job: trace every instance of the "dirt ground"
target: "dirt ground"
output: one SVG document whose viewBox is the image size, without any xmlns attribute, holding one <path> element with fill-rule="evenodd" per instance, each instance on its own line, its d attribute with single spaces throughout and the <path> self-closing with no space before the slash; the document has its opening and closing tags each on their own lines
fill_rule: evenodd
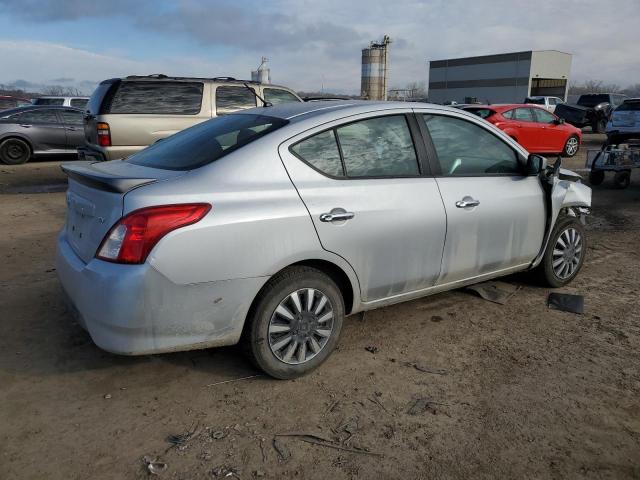
<svg viewBox="0 0 640 480">
<path fill-rule="evenodd" d="M 168 464 L 159 479 L 258 478 L 347 479 L 351 478 L 456 479 L 528 478 L 640 479 L 640 315 L 637 302 L 640 285 L 640 175 L 634 174 L 628 190 L 613 190 L 610 179 L 594 189 L 594 209 L 588 225 L 589 245 L 585 267 L 575 281 L 561 292 L 585 295 L 585 315 L 576 315 L 547 309 L 548 290 L 531 284 L 525 275 L 506 279 L 523 288 L 504 306 L 488 302 L 463 289 L 348 318 L 338 348 L 317 372 L 296 381 L 278 381 L 259 375 L 235 348 L 141 357 L 118 357 L 99 350 L 65 310 L 54 266 L 54 239 L 64 220 L 64 177 L 58 169 L 59 160 L 0 168 L 0 256 L 0 479 L 132 479 L 149 477 L 144 456 Z M 584 165 L 584 153 L 565 164 L 576 169 Z M 586 134 L 587 146 L 596 147 L 602 138 Z M 167 437 L 184 434 L 173 447 Z M 309 436 L 275 436 L 286 432 Z"/>
</svg>

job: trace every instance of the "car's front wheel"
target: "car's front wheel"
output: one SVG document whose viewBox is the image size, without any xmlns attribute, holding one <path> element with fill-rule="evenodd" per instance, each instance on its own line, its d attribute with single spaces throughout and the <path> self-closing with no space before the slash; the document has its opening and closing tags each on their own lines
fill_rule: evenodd
<svg viewBox="0 0 640 480">
<path fill-rule="evenodd" d="M 538 268 L 538 274 L 543 283 L 554 288 L 561 287 L 571 282 L 576 276 L 583 265 L 587 248 L 585 230 L 581 222 L 576 217 L 560 217 L 553 230 L 542 261 Z"/>
<path fill-rule="evenodd" d="M 29 144 L 23 140 L 18 138 L 11 138 L 0 143 L 0 161 L 9 165 L 14 165 L 26 163 L 29 159 L 31 155 L 31 150 Z"/>
<path fill-rule="evenodd" d="M 575 135 L 571 135 L 566 141 L 563 149 L 562 156 L 567 157 L 571 157 L 575 156 L 578 151 L 579 147 L 579 138 Z"/>
<path fill-rule="evenodd" d="M 289 379 L 298 377 L 308 373 L 316 368 L 328 357 L 335 347 L 341 330 L 345 312 L 344 303 L 340 290 L 331 278 L 319 270 L 304 266 L 295 266 L 287 269 L 274 276 L 265 286 L 259 295 L 250 313 L 243 340 L 245 349 L 257 367 L 274 377 L 281 379 Z"/>
</svg>

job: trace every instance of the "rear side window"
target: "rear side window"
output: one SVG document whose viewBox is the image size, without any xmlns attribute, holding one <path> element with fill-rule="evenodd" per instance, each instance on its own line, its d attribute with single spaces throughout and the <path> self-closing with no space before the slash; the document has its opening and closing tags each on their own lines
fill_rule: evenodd
<svg viewBox="0 0 640 480">
<path fill-rule="evenodd" d="M 78 126 L 83 125 L 83 113 L 78 111 L 68 110 L 63 110 L 59 113 L 61 113 L 63 120 L 66 125 L 73 125 Z"/>
<path fill-rule="evenodd" d="M 504 112 L 503 111 L 502 116 L 505 118 L 509 119 L 513 119 L 514 110 L 509 110 Z"/>
<path fill-rule="evenodd" d="M 223 115 L 235 112 L 241 110 L 256 107 L 256 96 L 252 91 L 243 86 L 219 86 L 216 90 L 216 115 Z"/>
<path fill-rule="evenodd" d="M 197 82 L 163 82 L 130 81 L 120 83 L 107 110 L 103 113 L 118 114 L 162 114 L 185 115 L 194 115 L 199 113 L 201 109 L 203 90 L 203 83 Z"/>
<path fill-rule="evenodd" d="M 342 152 L 347 177 L 394 176 L 412 176 L 419 175 L 417 157 L 408 125 L 404 115 L 392 115 L 364 120 L 352 123 L 336 129 Z"/>
<path fill-rule="evenodd" d="M 88 101 L 88 99 L 79 99 L 75 98 L 77 99 L 71 99 L 70 102 L 70 106 L 77 108 L 83 108 L 87 105 Z"/>
<path fill-rule="evenodd" d="M 31 123 L 35 124 L 42 123 L 59 123 L 55 110 L 50 110 L 44 109 L 42 110 L 34 110 L 25 112 L 20 115 L 19 120 L 22 123 L 27 124 Z"/>
<path fill-rule="evenodd" d="M 239 148 L 287 124 L 286 120 L 261 115 L 239 114 L 215 118 L 196 125 L 171 136 L 127 158 L 127 162 L 138 165 L 167 170 L 191 170 L 210 163 Z"/>
<path fill-rule="evenodd" d="M 524 103 L 535 104 L 544 105 L 545 103 L 545 99 L 543 98 L 534 98 L 528 97 L 525 101 Z"/>
<path fill-rule="evenodd" d="M 63 98 L 39 98 L 34 101 L 35 106 L 36 105 L 44 105 L 61 106 L 65 103 Z"/>
<path fill-rule="evenodd" d="M 534 119 L 532 110 L 527 108 L 517 108 L 515 110 L 512 118 L 515 120 L 527 122 L 532 122 L 536 121 Z"/>
<path fill-rule="evenodd" d="M 538 123 L 553 123 L 556 119 L 556 117 L 552 114 L 545 110 L 539 109 L 535 109 L 535 113 L 537 120 Z"/>
<path fill-rule="evenodd" d="M 331 176 L 344 176 L 343 167 L 336 139 L 334 129 L 317 134 L 294 145 L 291 150 L 294 154 L 321 172 Z"/>
<path fill-rule="evenodd" d="M 264 97 L 266 101 L 274 105 L 285 103 L 296 102 L 300 102 L 300 100 L 294 95 L 286 90 L 270 88 L 264 88 Z"/>
</svg>

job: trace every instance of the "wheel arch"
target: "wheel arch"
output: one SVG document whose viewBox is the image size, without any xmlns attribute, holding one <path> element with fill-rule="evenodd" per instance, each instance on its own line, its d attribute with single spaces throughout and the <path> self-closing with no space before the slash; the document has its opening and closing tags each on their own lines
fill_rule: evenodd
<svg viewBox="0 0 640 480">
<path fill-rule="evenodd" d="M 28 146 L 30 150 L 30 155 L 31 157 L 34 153 L 34 149 L 32 141 L 26 136 L 22 135 L 18 133 L 10 132 L 12 133 L 5 134 L 4 136 L 0 136 L 0 144 L 7 140 L 14 139 L 18 139 L 24 141 Z"/>
</svg>

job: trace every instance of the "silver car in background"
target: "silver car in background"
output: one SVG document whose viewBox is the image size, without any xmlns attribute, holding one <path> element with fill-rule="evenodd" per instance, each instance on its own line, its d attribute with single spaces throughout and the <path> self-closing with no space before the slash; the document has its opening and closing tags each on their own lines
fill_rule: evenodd
<svg viewBox="0 0 640 480">
<path fill-rule="evenodd" d="M 57 272 L 72 306 L 98 346 L 115 353 L 134 355 L 231 345 L 242 341 L 255 364 L 275 378 L 291 378 L 307 373 L 324 361 L 336 345 L 345 315 L 389 305 L 519 271 L 534 270 L 548 286 L 563 286 L 576 276 L 585 259 L 586 239 L 582 221 L 590 206 L 591 190 L 581 183 L 578 176 L 527 152 L 508 136 L 473 114 L 447 107 L 417 103 L 336 101 L 292 104 L 246 110 L 196 125 L 121 161 L 64 165 L 69 178 L 67 221 L 58 238 Z"/>
</svg>

